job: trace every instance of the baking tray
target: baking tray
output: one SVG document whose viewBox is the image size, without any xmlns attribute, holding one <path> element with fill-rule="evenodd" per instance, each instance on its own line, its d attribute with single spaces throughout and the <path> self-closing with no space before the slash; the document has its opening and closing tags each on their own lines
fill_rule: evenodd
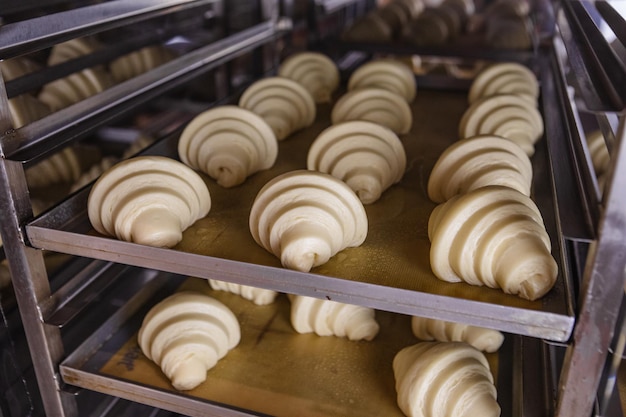
<svg viewBox="0 0 626 417">
<path fill-rule="evenodd" d="M 184 232 L 183 241 L 173 249 L 154 248 L 116 240 L 98 235 L 89 223 L 86 213 L 89 188 L 82 190 L 27 225 L 26 230 L 30 244 L 39 248 L 134 265 L 189 276 L 217 279 L 366 306 L 381 310 L 451 320 L 556 341 L 568 341 L 574 323 L 568 270 L 555 213 L 554 192 L 545 138 L 539 142 L 533 160 L 535 175 L 533 197 L 542 211 L 560 269 L 556 285 L 543 299 L 532 302 L 488 288 L 442 282 L 432 274 L 429 262 L 428 218 L 435 205 L 428 198 L 425 190 L 430 170 L 443 150 L 457 139 L 458 122 L 467 107 L 466 90 L 419 89 L 412 109 L 414 121 L 411 131 L 401 137 L 407 153 L 407 169 L 402 181 L 387 190 L 379 201 L 366 207 L 369 223 L 369 233 L 363 246 L 341 251 L 326 264 L 304 273 L 282 268 L 278 259 L 257 245 L 251 237 L 248 227 L 248 216 L 252 202 L 258 191 L 268 180 L 283 172 L 305 167 L 308 147 L 321 131 L 330 125 L 331 104 L 319 105 L 316 123 L 279 143 L 279 157 L 274 167 L 249 177 L 245 183 L 232 189 L 224 189 L 204 175 L 213 200 L 211 212 Z M 177 134 L 172 134 L 149 149 L 148 153 L 176 156 Z"/>
<path fill-rule="evenodd" d="M 181 276 L 146 287 L 146 296 L 140 294 L 117 313 L 61 364 L 60 371 L 65 383 L 139 402 L 191 416 L 219 415 L 224 416 L 257 415 L 319 417 L 376 416 L 403 417 L 397 405 L 392 359 L 401 348 L 420 342 L 411 334 L 410 317 L 395 313 L 376 311 L 376 318 L 382 328 L 374 340 L 354 342 L 347 339 L 295 333 L 289 322 L 289 300 L 281 294 L 272 305 L 258 306 L 236 295 L 211 289 L 204 279 L 185 279 Z M 148 309 L 173 291 L 190 289 L 203 292 L 223 302 L 234 312 L 240 322 L 242 337 L 240 343 L 207 372 L 207 380 L 195 389 L 182 393 L 175 390 L 157 366 L 143 355 L 136 341 L 138 328 Z M 506 335 L 504 344 L 499 352 L 487 355 L 496 384 L 503 416 L 518 415 L 521 392 L 536 404 L 541 398 L 542 383 L 524 383 L 521 361 L 523 354 L 518 336 Z"/>
</svg>

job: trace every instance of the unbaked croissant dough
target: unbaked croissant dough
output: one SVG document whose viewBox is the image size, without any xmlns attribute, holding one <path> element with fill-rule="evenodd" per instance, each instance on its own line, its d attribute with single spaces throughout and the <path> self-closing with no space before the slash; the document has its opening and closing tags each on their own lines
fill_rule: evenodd
<svg viewBox="0 0 626 417">
<path fill-rule="evenodd" d="M 327 56 L 321 53 L 315 52 L 301 52 L 292 55 L 285 59 L 278 68 L 278 75 L 289 78 L 301 84 L 310 92 L 316 103 L 323 103 L 331 101 L 332 93 L 338 88 L 340 79 L 339 71 L 335 63 Z"/>
<path fill-rule="evenodd" d="M 206 373 L 210 369 L 240 342 L 240 328 L 237 318 L 227 306 L 207 295 L 189 291 L 183 291 L 171 295 L 154 306 L 145 316 L 138 335 L 138 343 L 145 356 L 157 364 L 171 381 L 172 385 L 179 390 L 191 390 L 206 380 Z"/>
<path fill-rule="evenodd" d="M 380 59 L 371 61 L 360 66 L 353 72 L 348 81 L 348 91 L 365 88 L 379 88 L 391 91 L 405 98 L 406 101 L 410 103 L 414 100 L 416 93 L 416 83 L 414 74 L 408 66 L 398 60 L 388 59 Z"/>
<path fill-rule="evenodd" d="M 544 130 L 543 120 L 536 106 L 520 95 L 510 94 L 498 94 L 482 98 L 474 102 L 464 113 L 459 124 L 459 135 L 461 139 L 483 134 L 501 136 L 516 143 L 529 155 L 534 154 L 534 145 L 542 135 Z"/>
<path fill-rule="evenodd" d="M 364 88 L 347 92 L 339 98 L 333 107 L 331 114 L 331 120 L 333 124 L 354 120 L 359 120 L 368 121 L 379 124 L 388 128 L 398 134 L 403 134 L 408 133 L 412 125 L 412 113 L 409 105 L 403 97 L 393 92 L 379 88 Z"/>
<path fill-rule="evenodd" d="M 182 161 L 189 166 L 205 173 L 216 180 L 219 185 L 227 188 L 242 184 L 248 176 L 258 171 L 270 168 L 275 162 L 278 151 L 277 139 L 269 125 L 258 115 L 249 110 L 235 106 L 219 106 L 206 111 L 198 115 L 187 125 L 180 137 L 178 148 L 178 152 Z"/>
<path fill-rule="evenodd" d="M 370 341 L 378 334 L 379 326 L 375 319 L 375 311 L 371 308 L 299 295 L 291 295 L 291 322 L 294 329 L 299 333 L 304 334 L 313 332 L 320 336 L 329 336 L 346 337 L 351 341 L 364 340 Z"/>
<path fill-rule="evenodd" d="M 497 402 L 497 392 L 489 366 L 484 354 L 466 343 L 456 342 L 423 342 L 401 349 L 393 359 L 393 369 L 396 383 L 397 403 L 407 417 L 500 417 L 501 410 Z"/>
<path fill-rule="evenodd" d="M 558 267 L 550 252 L 551 244 L 538 208 L 530 198 L 511 188 L 499 186 L 487 186 L 452 198 L 434 209 L 429 219 L 428 234 L 431 241 L 430 258 L 432 271 L 439 279 L 450 282 L 464 282 L 474 285 L 485 285 L 492 288 L 501 288 L 504 292 L 532 300 L 542 297 L 551 289 L 557 279 Z"/>
<path fill-rule="evenodd" d="M 13 122 L 13 127 L 16 129 L 47 116 L 50 112 L 48 106 L 29 93 L 13 97 L 8 100 L 9 109 Z M 26 57 L 16 57 L 9 59 L 0 61 L 0 70 L 5 82 L 13 80 L 41 69 L 40 65 L 34 61 Z"/>
<path fill-rule="evenodd" d="M 120 162 L 102 174 L 91 189 L 88 202 L 88 215 L 91 223 L 95 230 L 102 234 L 114 236 L 121 240 L 159 247 L 172 247 L 182 240 L 182 232 L 197 220 L 207 215 L 211 206 L 211 200 L 208 188 L 200 176 L 189 167 L 173 159 L 157 156 L 140 156 Z"/>
<path fill-rule="evenodd" d="M 271 180 L 259 191 L 252 205 L 249 220 L 250 231 L 255 241 L 265 249 L 279 258 L 284 267 L 300 271 L 307 272 L 313 267 L 322 265 L 338 252 L 348 247 L 360 246 L 364 241 L 368 230 L 368 221 L 363 205 L 356 195 L 346 184 L 330 175 L 319 172 L 304 170 L 296 170 L 278 176 Z"/>
<path fill-rule="evenodd" d="M 260 288 L 252 286 L 238 284 L 214 279 L 208 279 L 209 284 L 213 290 L 224 291 L 239 295 L 244 298 L 251 301 L 257 305 L 265 305 L 273 303 L 278 293 L 272 290 Z"/>
<path fill-rule="evenodd" d="M 39 188 L 62 183 L 72 183 L 80 177 L 82 170 L 78 155 L 74 148 L 67 147 L 62 150 L 28 168 L 25 172 L 28 185 L 34 188 Z"/>
<path fill-rule="evenodd" d="M 394 132 L 382 126 L 366 121 L 350 121 L 333 125 L 321 132 L 309 148 L 307 159 L 307 168 L 333 175 L 343 181 L 356 192 L 363 204 L 369 204 L 377 201 L 385 190 L 402 179 L 406 165 L 406 156 L 404 148 L 400 140 Z"/>
<path fill-rule="evenodd" d="M 424 341 L 430 341 L 434 340 L 442 342 L 464 342 L 469 344 L 479 350 L 491 353 L 498 351 L 504 340 L 504 336 L 500 331 L 459 323 L 451 322 L 435 319 L 413 316 L 411 324 L 413 333 L 416 337 Z"/>
<path fill-rule="evenodd" d="M 602 131 L 598 130 L 587 134 L 586 139 L 587 144 L 591 158 L 594 171 L 597 178 L 600 191 L 602 193 L 606 182 L 606 178 L 608 174 L 610 163 L 610 156 Z"/>
<path fill-rule="evenodd" d="M 539 85 L 537 79 L 532 71 L 525 66 L 514 62 L 505 62 L 491 65 L 482 70 L 473 81 L 468 94 L 468 100 L 470 104 L 482 98 L 504 93 L 521 95 L 524 98 L 532 103 L 536 103 L 539 92 Z"/>
<path fill-rule="evenodd" d="M 273 130 L 278 140 L 283 140 L 293 132 L 309 126 L 314 122 L 316 115 L 316 106 L 313 96 L 299 83 L 288 78 L 275 76 L 277 77 L 268 77 L 255 82 L 244 91 L 239 101 L 239 106 L 255 113 L 262 117 Z"/>
<path fill-rule="evenodd" d="M 141 49 L 122 56 L 116 59 L 109 64 L 109 69 L 114 80 L 119 83 L 137 76 L 162 65 L 171 60 L 175 57 L 174 53 L 167 48 L 160 45 L 148 46 Z"/>
<path fill-rule="evenodd" d="M 51 112 L 48 106 L 35 97 L 28 94 L 22 94 L 8 100 L 9 108 L 13 121 L 13 125 L 16 129 L 40 119 L 46 116 Z"/>
<path fill-rule="evenodd" d="M 81 101 L 91 96 L 101 92 L 112 86 L 113 82 L 109 74 L 100 68 L 90 68 L 72 74 L 66 77 L 56 80 L 44 85 L 38 97 L 43 102 L 49 106 L 52 111 L 57 111 L 64 108 Z"/>
<path fill-rule="evenodd" d="M 94 38 L 90 37 L 84 37 L 70 40 L 54 45 L 51 49 L 48 59 L 48 65 L 51 66 L 59 64 L 79 57 L 85 55 L 91 54 L 101 48 L 101 44 Z"/>
<path fill-rule="evenodd" d="M 529 158 L 523 150 L 514 143 L 501 137 L 484 135 L 465 139 L 454 143 L 444 150 L 435 164 L 431 172 L 428 183 L 428 196 L 434 202 L 441 203 L 458 194 L 462 194 L 487 185 L 500 185 L 512 188 L 528 196 L 530 192 L 532 177 L 532 166 Z"/>
<path fill-rule="evenodd" d="M 13 80 L 36 71 L 41 70 L 41 65 L 31 59 L 23 56 L 16 57 L 0 61 L 0 70 L 5 82 Z"/>
</svg>

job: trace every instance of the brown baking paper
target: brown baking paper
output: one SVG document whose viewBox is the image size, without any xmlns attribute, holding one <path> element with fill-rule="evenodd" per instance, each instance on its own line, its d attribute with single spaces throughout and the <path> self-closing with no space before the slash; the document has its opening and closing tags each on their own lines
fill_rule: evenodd
<svg viewBox="0 0 626 417">
<path fill-rule="evenodd" d="M 380 331 L 375 340 L 355 342 L 333 336 L 321 337 L 314 334 L 297 334 L 289 322 L 290 304 L 285 295 L 280 295 L 272 305 L 258 306 L 236 295 L 211 289 L 204 279 L 188 279 L 179 289 L 201 291 L 223 302 L 234 312 L 240 322 L 242 338 L 239 344 L 207 372 L 207 380 L 195 389 L 184 393 L 190 396 L 276 416 L 323 417 L 355 416 L 364 417 L 384 417 L 404 416 L 396 404 L 395 383 L 392 366 L 393 357 L 401 348 L 420 342 L 412 335 L 409 316 L 386 312 L 376 311 L 376 318 L 380 325 Z M 99 371 L 104 374 L 169 391 L 176 392 L 159 368 L 142 354 L 137 344 L 135 332 Z M 498 354 L 487 354 L 493 375 L 497 375 Z"/>
</svg>

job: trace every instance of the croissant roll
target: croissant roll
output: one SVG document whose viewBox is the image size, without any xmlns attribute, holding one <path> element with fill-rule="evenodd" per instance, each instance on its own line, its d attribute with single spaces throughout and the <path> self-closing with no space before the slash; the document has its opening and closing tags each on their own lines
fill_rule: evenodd
<svg viewBox="0 0 626 417">
<path fill-rule="evenodd" d="M 238 284 L 214 279 L 209 279 L 208 282 L 212 289 L 218 291 L 223 291 L 238 295 L 239 295 L 245 299 L 252 301 L 255 305 L 267 305 L 273 303 L 278 293 L 275 291 L 267 289 L 259 288 L 252 286 Z"/>
<path fill-rule="evenodd" d="M 278 70 L 278 75 L 284 77 L 289 78 L 297 82 L 306 88 L 310 92 L 316 103 L 330 102 L 333 92 L 338 88 L 340 79 L 339 71 L 336 65 L 330 58 L 323 54 L 315 52 L 302 52 L 291 55 L 282 62 Z"/>
<path fill-rule="evenodd" d="M 435 208 L 429 219 L 428 232 L 431 243 L 430 258 L 432 271 L 439 279 L 450 282 L 463 281 L 472 285 L 485 285 L 492 288 L 499 288 L 509 294 L 515 294 L 523 298 L 534 300 L 546 294 L 554 285 L 558 272 L 557 264 L 551 254 L 551 244 L 539 211 L 531 199 L 515 190 L 499 186 L 487 186 L 453 198 Z"/>
<path fill-rule="evenodd" d="M 157 156 L 141 156 L 120 162 L 101 175 L 92 188 L 88 202 L 88 216 L 93 227 L 100 233 L 123 240 L 158 247 L 172 247 L 182 240 L 182 232 L 197 220 L 207 215 L 211 206 L 211 198 L 205 183 L 197 173 L 185 165 L 173 159 Z"/>
<path fill-rule="evenodd" d="M 346 121 L 358 120 L 367 121 L 379 124 L 388 128 L 397 134 L 403 134 L 408 133 L 412 125 L 412 115 L 410 107 L 403 97 L 393 92 L 378 88 L 365 88 L 346 92 L 335 104 L 331 113 L 331 120 L 334 125 Z"/>
<path fill-rule="evenodd" d="M 360 66 L 353 72 L 348 81 L 348 91 L 365 88 L 381 88 L 392 92 L 404 97 L 406 101 L 410 103 L 414 100 L 416 93 L 416 83 L 414 74 L 409 67 L 402 62 L 390 59 L 379 59 L 367 63 Z"/>
<path fill-rule="evenodd" d="M 497 392 L 489 366 L 484 354 L 466 343 L 452 342 L 423 342 L 404 348 L 397 353 L 393 360 L 393 369 L 396 383 L 397 403 L 406 416 L 413 417 L 500 417 L 501 409 L 497 402 Z"/>
<path fill-rule="evenodd" d="M 369 204 L 377 201 L 385 190 L 402 179 L 406 166 L 406 156 L 403 145 L 397 135 L 390 130 L 374 123 L 362 121 L 349 121 L 332 126 L 321 132 L 309 148 L 306 168 L 330 174 L 345 182 L 359 197 L 363 204 Z"/>
<path fill-rule="evenodd" d="M 191 390 L 206 380 L 206 373 L 210 369 L 232 349 L 239 343 L 241 335 L 238 320 L 231 310 L 220 302 L 206 295 L 189 291 L 184 291 L 172 295 L 155 305 L 145 316 L 138 334 L 138 343 L 145 356 L 159 366 L 177 390 Z"/>
<path fill-rule="evenodd" d="M 288 78 L 278 76 L 265 78 L 255 82 L 244 91 L 239 101 L 239 106 L 255 113 L 262 117 L 273 130 L 278 140 L 283 140 L 296 131 L 309 126 L 314 122 L 316 115 L 316 109 L 315 102 L 311 94 L 299 83 Z"/>
<path fill-rule="evenodd" d="M 366 238 L 368 226 L 367 218 L 363 205 L 354 192 L 343 182 L 327 174 L 304 170 L 296 170 L 281 175 L 268 182 L 258 193 L 253 203 L 249 219 L 250 232 L 257 243 L 271 253 L 278 257 L 284 267 L 305 272 L 316 266 L 322 265 L 338 252 L 348 247 L 360 246 Z"/>
<path fill-rule="evenodd" d="M 428 183 L 428 195 L 432 201 L 440 203 L 445 201 L 458 194 L 462 194 L 487 185 L 500 185 L 509 187 L 529 196 L 532 182 L 532 167 L 529 157 L 521 148 L 512 142 L 501 137 L 484 135 L 461 140 L 451 145 L 440 155 L 431 172 Z"/>
<path fill-rule="evenodd" d="M 496 330 L 490 329 L 459 323 L 449 322 L 441 320 L 422 317 L 413 316 L 411 323 L 413 334 L 418 338 L 424 341 L 429 341 L 434 340 L 442 342 L 465 342 L 479 350 L 491 353 L 497 351 L 504 341 L 504 337 L 502 333 Z"/>
<path fill-rule="evenodd" d="M 375 319 L 375 310 L 366 307 L 298 295 L 290 296 L 291 302 L 291 324 L 297 332 L 302 334 L 315 333 L 320 336 L 329 336 L 346 337 L 351 341 L 364 340 L 370 341 L 378 334 L 379 326 Z"/>
</svg>

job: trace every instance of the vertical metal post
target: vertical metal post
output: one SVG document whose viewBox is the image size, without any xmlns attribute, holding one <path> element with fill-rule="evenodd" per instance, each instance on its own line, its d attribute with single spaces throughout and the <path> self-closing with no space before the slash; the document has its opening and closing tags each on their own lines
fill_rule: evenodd
<svg viewBox="0 0 626 417">
<path fill-rule="evenodd" d="M 592 411 L 603 368 L 608 356 L 608 351 L 617 321 L 620 304 L 624 293 L 626 258 L 626 197 L 624 191 L 626 187 L 626 122 L 622 115 L 618 129 L 617 142 L 612 155 L 609 185 L 605 191 L 604 208 L 600 218 L 598 237 L 591 245 L 584 273 L 578 321 L 574 330 L 573 340 L 567 350 L 561 375 L 559 393 L 557 400 L 557 417 L 589 417 Z"/>
<path fill-rule="evenodd" d="M 53 326 L 46 325 L 43 321 L 44 312 L 40 309 L 40 302 L 49 297 L 50 293 L 48 278 L 42 252 L 28 247 L 24 241 L 21 227 L 33 214 L 22 163 L 5 159 L 5 146 L 14 141 L 0 140 L 0 234 L 12 278 L 12 282 L 40 391 L 46 415 L 60 417 L 78 415 L 75 400 L 67 394 L 61 393 L 57 370 L 57 366 L 63 356 L 63 349 L 60 330 Z M 0 139 L 13 128 L 8 107 L 8 102 L 3 80 L 0 74 Z"/>
</svg>

